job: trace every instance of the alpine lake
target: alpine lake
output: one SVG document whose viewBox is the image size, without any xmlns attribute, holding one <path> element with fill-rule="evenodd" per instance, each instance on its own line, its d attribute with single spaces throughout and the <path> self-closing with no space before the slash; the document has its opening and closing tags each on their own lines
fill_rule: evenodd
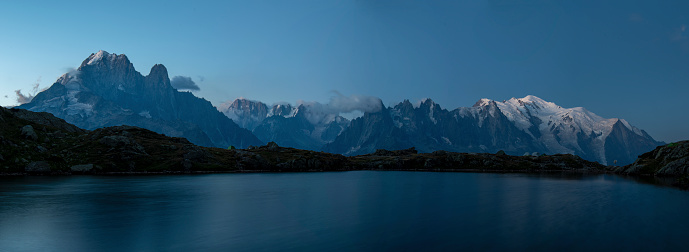
<svg viewBox="0 0 689 252">
<path fill-rule="evenodd" d="M 350 171 L 344 172 L 211 174 L 199 175 L 100 176 L 34 176 L 0 177 L 0 251 L 533 251 L 687 251 L 689 229 L 689 192 L 612 175 L 587 175 L 557 172 L 540 174 L 378 171 Z"/>
</svg>

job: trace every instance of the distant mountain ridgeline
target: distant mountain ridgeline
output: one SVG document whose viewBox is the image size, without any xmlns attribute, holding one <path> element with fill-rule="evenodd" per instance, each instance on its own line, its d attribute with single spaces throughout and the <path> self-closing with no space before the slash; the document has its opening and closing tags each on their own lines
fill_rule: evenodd
<svg viewBox="0 0 689 252">
<path fill-rule="evenodd" d="M 528 96 L 520 99 L 514 98 L 501 102 L 481 98 L 473 107 L 462 107 L 448 111 L 428 98 L 416 106 L 407 100 L 392 107 L 386 107 L 378 100 L 380 110 L 367 112 L 349 122 L 337 114 L 328 114 L 315 122 L 307 119 L 313 107 L 305 105 L 294 107 L 288 104 L 268 106 L 262 102 L 238 99 L 220 109 L 223 113 L 248 129 L 263 141 L 276 141 L 279 145 L 349 155 L 369 154 L 379 149 L 397 150 L 413 147 L 422 152 L 432 152 L 438 150 L 477 153 L 495 153 L 502 150 L 511 155 L 521 155 L 525 153 L 574 154 L 589 160 L 612 165 L 624 165 L 632 163 L 639 155 L 664 143 L 656 141 L 644 131 L 634 127 L 624 120 L 603 118 L 583 108 L 564 108 L 534 96 Z"/>
<path fill-rule="evenodd" d="M 622 119 L 605 119 L 583 108 L 563 108 L 534 96 L 500 102 L 482 98 L 473 106 L 446 110 L 428 98 L 416 106 L 406 100 L 392 107 L 385 107 L 379 98 L 335 96 L 329 104 L 312 103 L 267 105 L 257 101 L 239 99 L 215 108 L 211 103 L 188 92 L 180 92 L 171 86 L 166 67 L 156 64 L 146 77 L 136 71 L 126 56 L 100 51 L 89 56 L 76 71 L 63 75 L 48 89 L 37 94 L 32 101 L 18 107 L 38 112 L 48 112 L 81 128 L 90 130 L 109 126 L 126 125 L 137 126 L 170 136 L 187 138 L 196 145 L 226 148 L 230 145 L 241 148 L 275 141 L 280 146 L 350 155 L 368 154 L 380 149 L 396 150 L 414 147 L 421 152 L 429 153 L 438 150 L 475 153 L 495 153 L 500 150 L 512 155 L 521 155 L 525 153 L 574 154 L 587 160 L 620 165 L 630 164 L 641 154 L 663 144 Z M 363 116 L 350 121 L 340 115 L 354 110 L 363 112 Z"/>
</svg>

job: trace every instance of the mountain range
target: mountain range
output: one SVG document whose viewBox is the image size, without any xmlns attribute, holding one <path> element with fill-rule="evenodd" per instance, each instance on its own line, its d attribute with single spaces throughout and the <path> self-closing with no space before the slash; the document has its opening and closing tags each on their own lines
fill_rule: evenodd
<svg viewBox="0 0 689 252">
<path fill-rule="evenodd" d="M 269 106 L 261 102 L 241 99 L 215 107 L 211 103 L 188 92 L 180 92 L 171 86 L 166 67 L 159 64 L 154 66 L 146 77 L 136 71 L 126 56 L 100 51 L 89 56 L 78 69 L 62 76 L 48 89 L 37 94 L 32 101 L 18 107 L 34 111 L 51 113 L 79 127 L 90 130 L 109 126 L 126 125 L 136 126 L 174 137 L 184 137 L 199 145 L 225 148 L 231 145 L 241 148 L 273 141 L 282 146 L 350 155 L 371 154 L 378 149 L 398 150 L 414 147 L 421 152 L 445 151 L 477 153 L 494 153 L 501 150 L 512 155 L 541 153 L 550 154 L 575 154 L 585 159 L 611 165 L 631 164 L 639 155 L 663 144 L 621 118 L 605 119 L 583 108 L 564 108 L 534 96 L 499 101 L 481 99 L 472 106 L 446 110 L 429 98 L 416 105 L 407 100 L 388 108 L 378 99 L 373 109 L 368 110 L 360 117 L 349 120 L 317 103 L 304 103 L 297 105 L 282 103 Z"/>
<path fill-rule="evenodd" d="M 578 155 L 585 159 L 612 165 L 622 165 L 631 163 L 641 154 L 665 143 L 656 141 L 644 131 L 634 127 L 621 118 L 605 119 L 583 108 L 564 108 L 531 95 L 522 98 L 514 98 L 500 102 L 488 99 L 481 99 L 471 107 L 462 107 L 449 111 L 427 98 L 418 106 L 413 106 L 408 100 L 375 113 L 366 113 L 361 117 L 353 120 L 350 126 L 332 142 L 324 146 L 325 151 L 355 155 L 372 152 L 376 149 L 398 149 L 413 146 L 422 152 L 430 152 L 436 150 L 444 150 L 458 152 L 485 152 L 494 153 L 502 150 L 511 155 L 532 154 L 536 153 L 547 154 L 563 153 Z"/>
<path fill-rule="evenodd" d="M 634 161 L 639 154 L 646 152 L 664 143 L 655 140 L 644 131 L 633 126 L 623 119 L 605 119 L 581 107 L 564 108 L 535 96 L 530 95 L 523 98 L 514 98 L 501 102 L 482 98 L 471 107 L 462 107 L 448 111 L 430 99 L 426 99 L 416 106 L 407 100 L 387 109 L 380 101 L 381 111 L 367 113 L 350 121 L 336 114 L 332 114 L 315 123 L 307 119 L 311 109 L 309 106 L 300 105 L 296 108 L 288 104 L 277 104 L 272 107 L 257 101 L 238 99 L 220 108 L 223 113 L 254 133 L 262 142 L 274 141 L 283 146 L 351 155 L 358 155 L 371 153 L 378 149 L 403 149 L 414 147 L 421 152 L 430 152 L 441 150 L 457 152 L 494 153 L 501 150 L 511 155 L 564 153 L 578 155 L 585 159 L 607 164 L 625 165 Z"/>
</svg>

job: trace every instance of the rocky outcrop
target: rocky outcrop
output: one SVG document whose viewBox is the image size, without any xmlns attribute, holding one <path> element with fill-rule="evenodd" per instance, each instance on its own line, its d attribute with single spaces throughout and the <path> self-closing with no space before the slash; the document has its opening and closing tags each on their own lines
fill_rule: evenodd
<svg viewBox="0 0 689 252">
<path fill-rule="evenodd" d="M 671 176 L 687 176 L 689 173 L 689 141 L 682 141 L 680 142 L 672 143 L 662 146 L 657 147 L 655 150 L 641 155 L 639 157 L 633 164 L 617 168 L 616 171 L 620 173 L 629 174 L 648 175 Z"/>
<path fill-rule="evenodd" d="M 416 154 L 419 152 L 414 148 L 416 147 L 410 147 L 412 148 L 401 150 L 392 150 L 392 151 L 384 149 L 379 149 L 375 151 L 375 152 L 371 154 L 365 155 L 363 156 L 399 156 Z"/>
<path fill-rule="evenodd" d="M 70 166 L 70 171 L 76 173 L 88 173 L 92 171 L 94 166 L 92 165 L 94 164 L 83 164 L 81 165 L 75 165 L 71 167 Z"/>
<path fill-rule="evenodd" d="M 397 170 L 438 171 L 479 171 L 502 172 L 529 172 L 552 171 L 568 171 L 605 172 L 605 166 L 598 163 L 585 160 L 577 156 L 568 154 L 561 154 L 546 156 L 515 156 L 481 153 L 459 153 L 443 151 L 436 151 L 432 153 L 424 153 L 416 154 L 412 149 L 394 152 L 385 150 L 379 150 L 372 154 L 350 157 L 352 169 Z"/>
<path fill-rule="evenodd" d="M 25 167 L 25 171 L 31 174 L 36 173 L 47 173 L 51 172 L 51 169 L 50 164 L 44 161 L 36 161 L 30 163 Z"/>
<path fill-rule="evenodd" d="M 65 120 L 58 118 L 51 114 L 46 112 L 32 112 L 27 110 L 21 109 L 13 109 L 15 108 L 11 109 L 13 115 L 19 118 L 38 124 L 50 126 L 67 132 L 81 133 L 86 131 L 74 125 L 67 123 Z"/>
</svg>

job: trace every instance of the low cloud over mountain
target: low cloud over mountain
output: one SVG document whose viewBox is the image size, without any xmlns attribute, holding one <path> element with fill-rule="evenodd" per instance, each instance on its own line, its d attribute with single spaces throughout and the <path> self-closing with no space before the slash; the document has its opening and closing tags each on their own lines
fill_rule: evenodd
<svg viewBox="0 0 689 252">
<path fill-rule="evenodd" d="M 170 83 L 172 87 L 178 90 L 184 90 L 199 91 L 200 89 L 198 85 L 190 78 L 192 77 L 180 76 L 175 76 L 171 79 Z"/>
</svg>

